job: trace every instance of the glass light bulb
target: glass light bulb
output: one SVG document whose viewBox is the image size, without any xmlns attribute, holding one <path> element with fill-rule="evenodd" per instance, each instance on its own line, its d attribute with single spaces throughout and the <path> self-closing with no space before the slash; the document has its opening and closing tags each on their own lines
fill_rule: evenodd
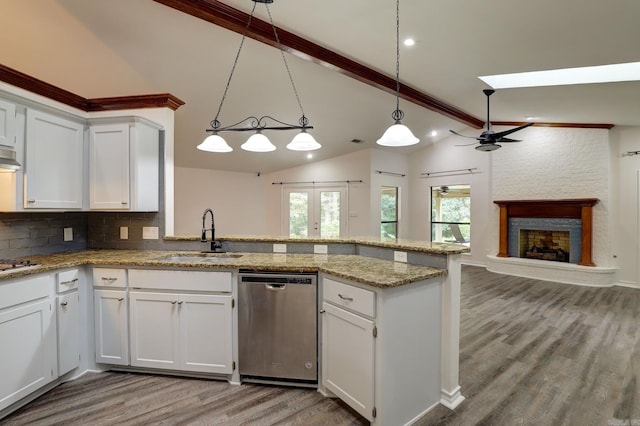
<svg viewBox="0 0 640 426">
<path fill-rule="evenodd" d="M 259 132 L 250 137 L 245 143 L 241 145 L 241 148 L 247 151 L 256 152 L 268 152 L 276 150 L 276 146 L 272 144 L 268 138 L 264 135 Z"/>
<path fill-rule="evenodd" d="M 419 142 L 419 138 L 415 137 L 409 128 L 397 122 L 388 128 L 380 139 L 377 140 L 377 144 L 384 146 L 397 147 L 408 146 L 413 145 Z"/>
<path fill-rule="evenodd" d="M 233 151 L 232 147 L 230 147 L 222 137 L 216 134 L 212 134 L 206 138 L 202 143 L 197 146 L 197 149 L 204 151 L 211 152 L 217 152 L 221 153 Z"/>
</svg>

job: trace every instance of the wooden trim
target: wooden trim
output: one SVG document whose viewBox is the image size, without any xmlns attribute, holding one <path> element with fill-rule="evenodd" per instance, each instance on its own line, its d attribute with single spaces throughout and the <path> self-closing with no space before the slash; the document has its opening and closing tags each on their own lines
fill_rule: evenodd
<svg viewBox="0 0 640 426">
<path fill-rule="evenodd" d="M 396 93 L 396 79 L 386 75 L 276 26 L 282 49 L 294 55 L 350 77 L 390 93 Z M 153 0 L 162 4 L 211 23 L 241 34 L 244 32 L 249 15 L 241 11 L 216 0 Z M 483 121 L 459 109 L 414 88 L 400 84 L 400 97 L 408 101 L 458 121 L 475 128 L 481 128 L 485 125 Z M 254 16 L 246 36 L 277 48 L 277 43 L 270 23 L 259 19 Z"/>
<path fill-rule="evenodd" d="M 592 242 L 593 228 L 592 207 L 600 201 L 595 198 L 579 199 L 539 200 L 497 200 L 493 202 L 500 207 L 499 230 L 499 252 L 496 257 L 508 257 L 508 247 L 509 217 L 551 218 L 581 218 L 581 232 L 582 244 L 581 259 L 578 264 L 584 266 L 596 266 L 592 259 Z"/>
<path fill-rule="evenodd" d="M 176 110 L 185 103 L 178 98 L 168 93 L 102 98 L 87 99 L 11 68 L 0 64 L 0 80 L 6 83 L 62 103 L 71 107 L 88 112 L 129 109 L 134 109 L 167 107 Z"/>
<path fill-rule="evenodd" d="M 616 125 L 607 123 L 565 123 L 543 122 L 535 122 L 532 127 L 551 127 L 574 128 L 584 128 L 607 129 L 611 129 Z M 498 121 L 491 121 L 492 125 L 497 126 L 519 126 L 529 123 L 526 122 Z"/>
</svg>

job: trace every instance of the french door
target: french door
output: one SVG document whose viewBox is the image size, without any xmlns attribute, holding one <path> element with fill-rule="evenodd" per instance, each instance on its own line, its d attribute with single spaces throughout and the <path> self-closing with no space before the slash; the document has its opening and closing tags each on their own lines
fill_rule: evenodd
<svg viewBox="0 0 640 426">
<path fill-rule="evenodd" d="M 347 223 L 346 218 L 347 194 L 346 186 L 316 186 L 312 187 L 283 188 L 283 227 L 284 235 L 291 237 L 302 237 L 339 238 L 345 236 Z"/>
</svg>

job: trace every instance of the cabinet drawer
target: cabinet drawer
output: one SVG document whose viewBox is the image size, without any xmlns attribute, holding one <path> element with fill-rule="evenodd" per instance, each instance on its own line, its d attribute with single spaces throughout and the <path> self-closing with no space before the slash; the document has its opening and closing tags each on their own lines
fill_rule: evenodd
<svg viewBox="0 0 640 426">
<path fill-rule="evenodd" d="M 126 288 L 127 284 L 126 273 L 126 269 L 100 268 L 93 268 L 93 287 L 100 287 Z"/>
<path fill-rule="evenodd" d="M 79 270 L 75 269 L 71 270 L 59 272 L 56 275 L 57 292 L 61 293 L 78 288 L 79 278 Z"/>
<path fill-rule="evenodd" d="M 375 315 L 375 292 L 325 278 L 323 282 L 324 299 L 336 305 L 345 307 L 351 310 L 373 318 Z"/>
<path fill-rule="evenodd" d="M 48 297 L 53 288 L 53 284 L 50 275 L 41 275 L 43 276 L 16 279 L 9 282 L 0 284 L 0 310 L 5 308 L 40 299 Z"/>
<path fill-rule="evenodd" d="M 129 269 L 129 278 L 130 288 L 143 289 L 154 289 L 180 291 L 232 292 L 232 273 L 219 271 L 187 271 L 165 270 L 151 270 Z"/>
</svg>

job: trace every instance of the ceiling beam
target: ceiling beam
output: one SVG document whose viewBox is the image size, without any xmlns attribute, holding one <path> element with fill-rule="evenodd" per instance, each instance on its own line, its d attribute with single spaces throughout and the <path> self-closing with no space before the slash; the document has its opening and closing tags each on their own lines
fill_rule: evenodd
<svg viewBox="0 0 640 426">
<path fill-rule="evenodd" d="M 280 28 L 276 27 L 282 49 L 304 60 L 310 61 L 392 94 L 396 94 L 396 80 L 364 65 Z M 157 2 L 198 18 L 238 33 L 243 34 L 250 15 L 216 0 L 153 0 Z M 485 122 L 457 108 L 416 89 L 401 83 L 399 96 L 403 99 L 475 128 L 482 128 Z M 254 16 L 246 36 L 277 48 L 277 43 L 270 23 L 259 19 Z"/>
</svg>

